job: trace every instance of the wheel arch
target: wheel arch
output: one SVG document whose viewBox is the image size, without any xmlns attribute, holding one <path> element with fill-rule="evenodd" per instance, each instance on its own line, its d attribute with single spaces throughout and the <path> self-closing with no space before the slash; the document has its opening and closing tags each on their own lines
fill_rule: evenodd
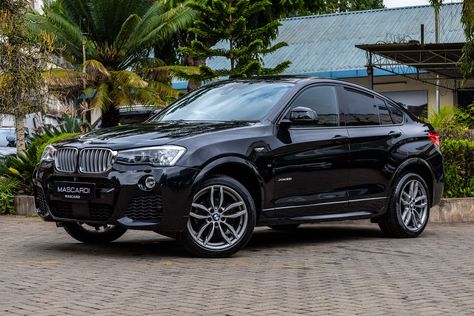
<svg viewBox="0 0 474 316">
<path fill-rule="evenodd" d="M 432 169 L 427 161 L 421 158 L 411 158 L 404 161 L 397 169 L 392 178 L 391 183 L 391 189 L 395 185 L 395 181 L 403 174 L 408 172 L 412 172 L 417 174 L 422 177 L 425 181 L 428 187 L 429 193 L 429 199 L 430 207 L 432 206 L 434 197 L 434 186 L 435 176 Z"/>
<path fill-rule="evenodd" d="M 240 157 L 230 156 L 232 157 L 224 157 L 213 161 L 204 167 L 198 174 L 195 179 L 193 186 L 193 192 L 207 179 L 215 175 L 225 175 L 233 178 L 246 187 L 254 200 L 255 206 L 258 214 L 263 207 L 264 199 L 264 181 L 257 168 L 252 162 Z"/>
</svg>

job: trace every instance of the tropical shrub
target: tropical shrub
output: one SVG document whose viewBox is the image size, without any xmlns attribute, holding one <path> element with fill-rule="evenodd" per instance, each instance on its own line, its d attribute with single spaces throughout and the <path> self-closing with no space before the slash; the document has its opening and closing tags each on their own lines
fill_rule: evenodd
<svg viewBox="0 0 474 316">
<path fill-rule="evenodd" d="M 474 103 L 472 103 L 463 111 L 459 111 L 459 112 L 457 115 L 460 122 L 465 125 L 470 129 L 474 129 Z"/>
<path fill-rule="evenodd" d="M 0 177 L 0 215 L 6 215 L 15 213 L 14 206 L 14 196 L 17 190 L 21 183 L 16 179 Z"/>
<path fill-rule="evenodd" d="M 37 162 L 37 147 L 29 146 L 25 151 L 21 151 L 14 157 L 7 157 L 5 161 L 0 164 L 0 176 L 9 179 L 14 179 L 20 182 L 20 186 L 18 189 L 18 193 L 27 194 L 32 194 L 33 192 L 32 178 L 33 172 Z"/>
<path fill-rule="evenodd" d="M 474 197 L 474 141 L 470 140 L 455 140 L 447 139 L 442 142 L 441 148 L 445 161 L 445 197 Z"/>
<path fill-rule="evenodd" d="M 34 140 L 26 150 L 18 153 L 16 157 L 8 157 L 5 161 L 0 163 L 0 176 L 9 179 L 14 179 L 20 182 L 18 189 L 18 193 L 29 194 L 33 194 L 33 185 L 32 180 L 34 169 L 39 162 L 43 151 L 46 146 L 52 143 L 76 136 L 80 133 L 63 133 L 52 137 L 46 135 L 40 136 Z"/>
<path fill-rule="evenodd" d="M 445 139 L 465 139 L 468 133 L 468 127 L 462 119 L 466 114 L 466 113 L 454 107 L 444 107 L 437 113 L 430 113 L 427 123 L 431 124 L 440 135 Z"/>
</svg>

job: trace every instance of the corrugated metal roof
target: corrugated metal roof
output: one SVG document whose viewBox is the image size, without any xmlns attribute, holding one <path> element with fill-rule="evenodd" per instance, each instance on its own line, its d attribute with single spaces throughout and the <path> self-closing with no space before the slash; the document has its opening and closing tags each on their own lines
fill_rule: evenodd
<svg viewBox="0 0 474 316">
<path fill-rule="evenodd" d="M 308 16 L 283 19 L 277 41 L 286 41 L 289 46 L 285 47 L 270 55 L 264 57 L 264 62 L 267 67 L 272 67 L 285 60 L 290 60 L 292 64 L 284 74 L 313 74 L 363 69 L 367 61 L 365 52 L 355 47 L 356 44 L 363 44 L 405 42 L 412 40 L 420 40 L 420 25 L 425 24 L 425 43 L 434 43 L 434 9 L 430 6 L 421 6 L 361 11 L 333 14 Z M 445 4 L 440 11 L 440 42 L 452 43 L 466 41 L 460 20 L 461 20 L 462 3 Z M 209 66 L 216 69 L 229 67 L 228 61 L 223 58 L 214 58 L 208 61 Z"/>
</svg>

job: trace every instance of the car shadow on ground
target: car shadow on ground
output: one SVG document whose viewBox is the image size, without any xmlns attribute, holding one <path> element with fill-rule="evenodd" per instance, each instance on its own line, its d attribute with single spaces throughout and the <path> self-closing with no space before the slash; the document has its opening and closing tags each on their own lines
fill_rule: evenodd
<svg viewBox="0 0 474 316">
<path fill-rule="evenodd" d="M 307 246 L 309 244 L 324 244 L 343 241 L 357 240 L 371 238 L 383 238 L 382 234 L 375 224 L 373 227 L 352 225 L 348 226 L 342 225 L 327 226 L 311 225 L 307 225 L 292 231 L 280 231 L 264 228 L 257 229 L 245 250 L 255 252 L 263 251 L 270 248 L 275 249 L 291 247 L 291 248 Z M 70 253 L 76 255 L 83 255 L 125 257 L 190 257 L 176 240 L 160 236 L 147 238 L 143 238 L 144 235 L 139 235 L 137 240 L 132 236 L 120 239 L 110 244 L 102 245 L 88 245 L 64 239 L 60 242 L 44 245 L 46 244 L 39 245 L 47 252 L 53 252 Z"/>
<path fill-rule="evenodd" d="M 363 226 L 349 226 L 337 225 L 331 226 L 307 225 L 292 231 L 280 231 L 269 229 L 256 232 L 246 248 L 256 251 L 268 248 L 275 248 L 292 247 L 300 245 L 315 244 L 325 244 L 335 242 L 356 240 L 366 238 L 380 238 L 384 236 L 375 224 L 373 227 Z"/>
</svg>

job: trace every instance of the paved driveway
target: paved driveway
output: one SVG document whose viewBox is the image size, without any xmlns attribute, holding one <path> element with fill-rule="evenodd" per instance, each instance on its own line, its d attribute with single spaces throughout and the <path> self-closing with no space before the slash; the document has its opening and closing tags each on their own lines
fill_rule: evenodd
<svg viewBox="0 0 474 316">
<path fill-rule="evenodd" d="M 54 225 L 35 219 L 0 217 L 0 314 L 51 315 L 188 315 L 192 314 L 247 315 L 334 314 L 391 315 L 474 314 L 474 224 L 446 225 L 431 225 L 421 238 L 410 240 L 383 239 L 376 226 L 339 224 L 306 226 L 293 233 L 282 233 L 260 228 L 248 247 L 231 259 L 195 259 L 187 257 L 176 242 L 153 233 L 129 232 L 117 242 L 106 246 L 89 246 L 77 243 Z"/>
</svg>

